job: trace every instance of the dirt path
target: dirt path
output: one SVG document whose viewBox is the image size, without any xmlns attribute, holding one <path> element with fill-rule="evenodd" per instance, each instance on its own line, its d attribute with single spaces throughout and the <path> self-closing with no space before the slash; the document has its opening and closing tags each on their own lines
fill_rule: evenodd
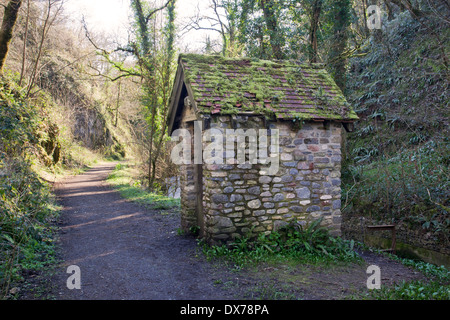
<svg viewBox="0 0 450 320">
<path fill-rule="evenodd" d="M 105 179 L 114 167 L 113 163 L 103 163 L 81 175 L 70 178 L 56 188 L 58 198 L 63 207 L 61 218 L 60 249 L 64 263 L 56 271 L 53 282 L 56 288 L 55 299 L 81 299 L 85 300 L 102 299 L 126 300 L 143 299 L 173 300 L 281 299 L 343 299 L 366 292 L 367 265 L 374 264 L 381 267 L 383 285 L 406 280 L 423 279 L 421 274 L 396 262 L 371 253 L 364 253 L 365 265 L 359 265 L 323 267 L 301 265 L 293 267 L 286 265 L 263 265 L 238 272 L 207 262 L 198 251 L 195 239 L 177 235 L 179 224 L 179 214 L 161 215 L 160 211 L 153 211 L 123 199 L 119 193 L 106 184 Z M 66 282 L 70 275 L 66 271 L 68 265 L 77 265 L 81 271 L 81 289 L 67 289 Z"/>
<path fill-rule="evenodd" d="M 105 183 L 108 173 L 114 168 L 114 164 L 106 163 L 98 166 L 81 175 L 74 177 L 57 187 L 57 195 L 63 207 L 60 243 L 64 264 L 57 273 L 58 290 L 56 299 L 123 299 L 127 300 L 140 299 L 228 299 L 230 294 L 214 287 L 215 273 L 212 267 L 196 256 L 196 240 L 177 236 L 176 219 L 164 216 L 121 198 L 119 194 Z M 69 276 L 66 272 L 69 265 L 78 265 L 81 272 L 81 289 L 67 289 L 66 282 Z"/>
</svg>

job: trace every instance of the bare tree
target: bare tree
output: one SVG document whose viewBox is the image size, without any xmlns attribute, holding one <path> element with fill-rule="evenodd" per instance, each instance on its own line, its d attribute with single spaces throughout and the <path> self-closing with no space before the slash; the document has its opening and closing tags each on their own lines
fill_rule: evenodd
<svg viewBox="0 0 450 320">
<path fill-rule="evenodd" d="M 29 96 L 34 85 L 38 71 L 38 67 L 44 45 L 44 42 L 50 28 L 61 11 L 63 4 L 64 0 L 47 0 L 47 8 L 43 26 L 41 31 L 40 44 L 39 42 L 38 52 L 34 62 L 34 64 L 27 90 L 26 96 Z"/>
<path fill-rule="evenodd" d="M 200 8 L 197 7 L 195 15 L 189 18 L 181 30 L 186 33 L 192 30 L 204 30 L 217 32 L 220 36 L 222 40 L 222 55 L 227 56 L 239 55 L 240 51 L 237 47 L 237 35 L 238 31 L 237 20 L 237 8 L 239 4 L 239 1 L 229 0 L 210 0 L 209 7 L 210 12 L 207 14 L 200 14 Z M 211 44 L 210 39 L 208 39 L 210 45 Z"/>
<path fill-rule="evenodd" d="M 27 43 L 28 29 L 30 13 L 30 0 L 27 0 L 27 9 L 25 26 L 24 37 L 22 55 L 22 60 L 20 76 L 19 82 L 19 86 L 21 86 L 23 80 L 25 69 L 26 53 Z"/>
<path fill-rule="evenodd" d="M 119 47 L 110 51 L 101 48 L 92 40 L 85 26 L 86 35 L 97 51 L 119 74 L 110 80 L 114 81 L 123 78 L 137 76 L 141 79 L 143 113 L 145 113 L 146 127 L 148 131 L 146 138 L 148 142 L 148 184 L 151 189 L 155 180 L 156 166 L 165 137 L 168 104 L 174 55 L 174 46 L 175 30 L 174 26 L 175 10 L 175 0 L 165 0 L 160 7 L 150 8 L 144 0 L 131 0 L 135 23 L 135 34 L 136 38 L 125 47 Z M 111 54 L 125 52 L 132 55 L 136 60 L 136 67 L 127 68 L 122 62 L 117 62 Z M 157 14 L 167 8 L 167 20 L 166 30 L 161 30 L 156 27 Z M 99 76 L 106 76 L 101 70 L 97 70 Z"/>
</svg>

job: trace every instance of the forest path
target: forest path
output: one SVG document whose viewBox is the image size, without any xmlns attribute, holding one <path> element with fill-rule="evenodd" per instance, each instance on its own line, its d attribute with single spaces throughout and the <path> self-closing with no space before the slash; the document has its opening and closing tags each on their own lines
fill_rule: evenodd
<svg viewBox="0 0 450 320">
<path fill-rule="evenodd" d="M 105 181 L 108 175 L 115 168 L 115 163 L 102 163 L 82 174 L 67 179 L 57 184 L 55 189 L 60 203 L 63 207 L 60 221 L 59 248 L 62 261 L 52 278 L 53 295 L 56 299 L 73 300 L 213 300 L 248 299 L 343 299 L 367 292 L 367 265 L 380 266 L 383 285 L 425 278 L 419 272 L 379 255 L 368 252 L 361 253 L 365 263 L 335 264 L 328 266 L 301 264 L 295 265 L 262 263 L 254 267 L 242 269 L 238 272 L 225 265 L 208 262 L 198 248 L 196 241 L 193 237 L 180 236 L 176 233 L 180 223 L 179 213 L 149 209 L 125 199 Z M 81 275 L 81 289 L 71 289 L 67 288 L 67 281 L 71 274 L 66 271 L 69 265 L 79 266 Z"/>
<path fill-rule="evenodd" d="M 151 210 L 121 198 L 120 194 L 105 182 L 108 175 L 115 167 L 115 163 L 102 163 L 82 174 L 70 178 L 56 187 L 56 193 L 63 208 L 61 215 L 60 250 L 63 262 L 56 272 L 56 299 L 81 299 L 85 300 L 106 299 L 123 300 L 146 299 L 180 300 L 185 299 L 230 299 L 230 294 L 214 286 L 215 274 L 213 267 L 196 254 L 197 246 L 194 238 L 181 237 L 177 235 L 179 220 L 172 214 L 162 216 L 160 211 Z M 80 268 L 81 280 L 81 289 L 68 289 L 66 283 L 71 274 L 66 271 L 69 265 L 75 265 Z"/>
</svg>

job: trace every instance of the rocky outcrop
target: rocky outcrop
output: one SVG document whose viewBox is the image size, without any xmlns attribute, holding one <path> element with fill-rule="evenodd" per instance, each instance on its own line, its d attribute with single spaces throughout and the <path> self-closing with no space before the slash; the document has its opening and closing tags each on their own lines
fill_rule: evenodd
<svg viewBox="0 0 450 320">
<path fill-rule="evenodd" d="M 111 133 L 106 125 L 106 121 L 102 115 L 95 108 L 80 107 L 75 110 L 72 131 L 75 139 L 83 143 L 84 146 L 90 149 L 95 150 L 104 147 L 108 147 L 114 145 L 114 140 Z"/>
</svg>

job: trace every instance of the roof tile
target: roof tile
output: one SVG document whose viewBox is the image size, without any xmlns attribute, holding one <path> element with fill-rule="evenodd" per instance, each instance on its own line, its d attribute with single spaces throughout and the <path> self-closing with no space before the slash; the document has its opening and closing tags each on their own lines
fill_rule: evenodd
<svg viewBox="0 0 450 320">
<path fill-rule="evenodd" d="M 291 61 L 273 61 L 244 58 L 226 58 L 219 56 L 214 56 L 190 54 L 181 54 L 179 60 L 180 66 L 184 72 L 186 85 L 191 87 L 198 110 L 203 113 L 220 114 L 229 114 L 242 112 L 267 113 L 279 119 L 292 119 L 297 118 L 323 120 L 327 119 L 353 121 L 359 119 L 347 102 L 341 91 L 327 72 L 318 64 L 301 64 Z"/>
</svg>

